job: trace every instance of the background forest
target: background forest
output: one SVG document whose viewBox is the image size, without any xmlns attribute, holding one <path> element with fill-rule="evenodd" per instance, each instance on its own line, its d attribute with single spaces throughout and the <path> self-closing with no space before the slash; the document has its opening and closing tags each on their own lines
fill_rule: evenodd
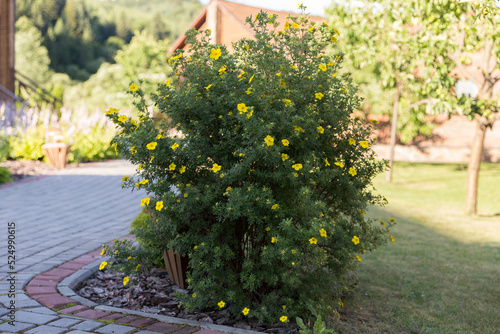
<svg viewBox="0 0 500 334">
<path fill-rule="evenodd" d="M 164 80 L 168 73 L 166 51 L 175 38 L 181 34 L 196 14 L 201 10 L 202 6 L 197 0 L 151 0 L 147 1 L 127 0 L 114 1 L 98 0 L 16 0 L 16 70 L 59 98 L 64 98 L 65 106 L 72 108 L 82 107 L 83 103 L 88 110 L 107 108 L 111 106 L 124 107 L 131 104 L 125 93 L 130 80 L 142 79 L 153 88 L 156 83 Z"/>
</svg>

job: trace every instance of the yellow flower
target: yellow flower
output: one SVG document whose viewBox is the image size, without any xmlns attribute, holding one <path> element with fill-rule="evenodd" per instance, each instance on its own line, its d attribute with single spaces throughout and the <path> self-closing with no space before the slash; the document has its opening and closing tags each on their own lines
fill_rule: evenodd
<svg viewBox="0 0 500 334">
<path fill-rule="evenodd" d="M 172 171 L 174 171 L 176 167 L 176 164 L 175 163 L 171 163 L 169 166 L 169 170 Z"/>
<path fill-rule="evenodd" d="M 360 256 L 356 255 L 357 260 L 360 262 L 362 262 L 362 260 Z"/>
<path fill-rule="evenodd" d="M 163 207 L 163 201 L 158 201 L 156 204 L 155 210 L 156 209 L 157 211 L 161 211 Z"/>
<path fill-rule="evenodd" d="M 317 244 L 317 239 L 313 237 L 314 238 L 309 239 L 309 242 L 312 244 Z"/>
<path fill-rule="evenodd" d="M 221 51 L 220 47 L 216 49 L 212 49 L 211 51 L 210 58 L 215 59 L 213 60 L 217 60 L 221 55 Z"/>
<path fill-rule="evenodd" d="M 181 174 L 185 172 L 186 168 L 186 166 L 181 166 L 180 170 L 179 168 L 179 173 Z"/>
<path fill-rule="evenodd" d="M 140 88 L 134 83 L 132 84 L 131 84 L 129 88 L 131 90 L 129 91 L 135 92 Z"/>
<path fill-rule="evenodd" d="M 317 129 L 321 135 L 322 134 L 324 133 L 324 128 L 322 126 L 318 126 Z"/>
<path fill-rule="evenodd" d="M 241 103 L 237 105 L 237 109 L 241 112 L 246 112 L 248 111 L 248 107 L 243 103 Z"/>
<path fill-rule="evenodd" d="M 280 84 L 282 87 L 286 87 L 286 82 L 282 80 L 280 80 Z"/>
<path fill-rule="evenodd" d="M 300 127 L 295 125 L 294 128 L 294 130 L 300 132 L 304 132 L 304 129 Z"/>
<path fill-rule="evenodd" d="M 209 90 L 212 85 L 212 84 L 207 85 L 209 86 L 203 87 L 207 90 Z"/>
<path fill-rule="evenodd" d="M 104 261 L 100 264 L 99 270 L 102 270 L 106 267 L 107 263 L 108 262 Z"/>
<path fill-rule="evenodd" d="M 325 237 L 326 239 L 327 235 L 327 233 L 323 228 L 319 230 L 321 237 Z"/>
<path fill-rule="evenodd" d="M 249 312 L 250 310 L 248 308 L 244 308 L 242 311 L 242 313 L 246 316 Z"/>
<path fill-rule="evenodd" d="M 246 90 L 246 94 L 249 95 L 253 92 L 253 88 L 251 87 L 250 87 Z"/>
<path fill-rule="evenodd" d="M 250 108 L 252 108 L 248 114 L 247 113 L 247 118 L 250 118 L 253 114 L 253 107 Z"/>
<path fill-rule="evenodd" d="M 276 76 L 281 76 L 281 74 L 282 73 L 278 72 L 277 71 Z"/>
<path fill-rule="evenodd" d="M 150 201 L 150 197 L 147 197 L 141 200 L 141 206 L 149 205 Z"/>
<path fill-rule="evenodd" d="M 251 83 L 255 75 L 255 74 L 251 76 L 248 83 Z"/>
<path fill-rule="evenodd" d="M 302 164 L 296 164 L 292 165 L 292 167 L 293 168 L 298 171 L 299 170 L 303 168 Z"/>
<path fill-rule="evenodd" d="M 286 317 L 288 316 L 284 316 L 280 317 L 280 319 L 281 322 L 286 322 L 288 318 Z"/>
<path fill-rule="evenodd" d="M 289 22 L 286 22 L 284 26 L 284 30 L 288 30 L 290 26 Z"/>
<path fill-rule="evenodd" d="M 171 146 L 172 150 L 174 150 L 179 147 L 179 144 L 177 143 L 175 143 Z"/>
<path fill-rule="evenodd" d="M 129 177 L 125 175 L 126 176 L 124 176 L 121 178 L 122 182 L 125 182 L 129 180 Z"/>
<path fill-rule="evenodd" d="M 301 27 L 296 23 L 294 22 L 291 24 L 293 28 L 299 29 Z"/>
<path fill-rule="evenodd" d="M 129 278 L 128 276 L 124 277 L 123 282 L 123 284 L 124 286 L 127 285 L 128 281 L 129 283 Z"/>
<path fill-rule="evenodd" d="M 271 208 L 273 210 L 274 210 L 278 209 L 279 205 L 278 204 L 274 204 Z"/>
<path fill-rule="evenodd" d="M 148 143 L 146 146 L 147 149 L 150 150 L 154 150 L 156 148 L 157 144 L 157 142 L 150 142 L 152 143 Z"/>
<path fill-rule="evenodd" d="M 287 139 L 283 139 L 282 142 L 283 145 L 285 146 L 289 146 L 289 141 Z"/>
<path fill-rule="evenodd" d="M 344 166 L 344 164 L 340 162 L 336 162 L 335 165 L 340 167 L 341 168 L 345 167 Z"/>
<path fill-rule="evenodd" d="M 157 140 L 158 138 L 158 140 L 163 138 L 163 135 L 162 134 L 158 134 L 156 137 Z"/>
<path fill-rule="evenodd" d="M 111 106 L 107 112 L 106 110 L 106 114 L 111 115 L 109 114 L 117 113 L 119 110 L 116 108 L 112 108 Z"/>
<path fill-rule="evenodd" d="M 369 121 L 373 124 L 379 124 L 379 121 L 377 120 L 371 120 Z"/>
<path fill-rule="evenodd" d="M 197 295 L 196 294 L 192 294 L 192 297 L 195 298 L 196 298 Z"/>
<path fill-rule="evenodd" d="M 150 161 L 151 163 L 153 161 L 154 157 L 155 156 L 151 156 Z"/>
<path fill-rule="evenodd" d="M 276 237 L 272 237 L 271 242 L 274 243 L 278 240 L 277 239 Z"/>
<path fill-rule="evenodd" d="M 104 255 L 106 248 L 103 248 L 100 254 L 101 256 Z"/>
<path fill-rule="evenodd" d="M 355 245 L 359 244 L 359 238 L 357 236 L 353 236 L 352 241 Z"/>
<path fill-rule="evenodd" d="M 349 144 L 351 145 L 355 145 L 356 143 L 356 142 L 353 138 L 349 138 Z"/>
<path fill-rule="evenodd" d="M 216 173 L 221 170 L 221 166 L 215 163 L 214 163 L 212 168 L 210 169 L 215 173 Z"/>
<path fill-rule="evenodd" d="M 218 304 L 219 307 L 222 308 L 225 306 L 225 302 L 221 300 Z"/>
<path fill-rule="evenodd" d="M 394 244 L 395 243 L 395 239 L 391 234 L 390 236 L 391 240 Z"/>
<path fill-rule="evenodd" d="M 184 197 L 188 197 L 188 194 L 186 193 L 185 192 Z"/>
<path fill-rule="evenodd" d="M 131 256 L 129 256 L 128 255 L 127 260 L 130 260 L 131 258 Z"/>
<path fill-rule="evenodd" d="M 292 105 L 292 101 L 288 99 L 282 99 L 282 100 L 285 104 L 286 107 L 288 107 Z"/>
<path fill-rule="evenodd" d="M 361 147 L 366 148 L 370 147 L 369 146 L 369 145 L 368 141 L 362 141 L 359 143 Z"/>
<path fill-rule="evenodd" d="M 297 251 L 293 249 L 291 252 L 293 253 L 291 254 L 295 254 L 296 252 Z"/>
<path fill-rule="evenodd" d="M 366 215 L 365 214 L 365 211 L 360 209 L 359 211 L 362 216 Z"/>
<path fill-rule="evenodd" d="M 343 302 L 341 301 L 340 300 L 338 304 L 343 308 L 344 306 Z"/>
<path fill-rule="evenodd" d="M 171 82 L 171 80 L 169 77 L 166 82 L 166 86 L 170 86 Z"/>
<path fill-rule="evenodd" d="M 324 93 L 323 95 L 320 91 L 319 93 L 315 93 L 315 98 L 319 100 L 320 100 L 324 97 Z"/>
<path fill-rule="evenodd" d="M 267 135 L 265 139 L 265 141 L 268 147 L 269 146 L 273 146 L 274 142 L 274 138 L 270 137 L 272 136 Z"/>
<path fill-rule="evenodd" d="M 287 154 L 283 153 L 281 155 L 282 161 L 286 161 L 289 157 Z"/>
<path fill-rule="evenodd" d="M 128 121 L 129 118 L 125 115 L 121 115 L 118 117 L 118 121 L 123 123 L 127 121 Z"/>
<path fill-rule="evenodd" d="M 270 231 L 270 227 L 266 227 L 266 231 Z"/>
<path fill-rule="evenodd" d="M 138 264 L 135 269 L 136 273 L 137 272 L 140 266 L 140 264 Z"/>
<path fill-rule="evenodd" d="M 355 169 L 351 167 L 349 170 L 349 174 L 353 176 L 357 175 L 357 173 Z"/>
<path fill-rule="evenodd" d="M 318 66 L 320 70 L 325 71 L 326 71 L 327 67 L 325 66 L 327 65 L 321 64 Z"/>
<path fill-rule="evenodd" d="M 391 222 L 395 222 L 396 220 L 394 218 L 390 217 L 389 220 Z"/>
<path fill-rule="evenodd" d="M 226 65 L 224 65 L 218 70 L 220 71 L 218 71 L 220 75 L 226 72 L 227 68 Z"/>
<path fill-rule="evenodd" d="M 330 166 L 330 163 L 329 163 L 327 158 L 325 158 L 325 166 Z"/>
</svg>

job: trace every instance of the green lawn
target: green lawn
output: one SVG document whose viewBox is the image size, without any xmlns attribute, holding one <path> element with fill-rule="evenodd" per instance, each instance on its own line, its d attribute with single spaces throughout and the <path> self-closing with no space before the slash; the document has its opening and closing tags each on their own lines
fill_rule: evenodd
<svg viewBox="0 0 500 334">
<path fill-rule="evenodd" d="M 371 208 L 369 215 L 386 220 L 390 217 L 396 218 L 398 223 L 391 231 L 397 242 L 382 247 L 364 256 L 358 272 L 359 288 L 345 300 L 340 320 L 335 321 L 335 328 L 342 333 L 500 333 L 500 164 L 482 164 L 480 176 L 478 216 L 468 216 L 464 214 L 466 179 L 467 172 L 465 166 L 456 164 L 420 164 L 396 163 L 393 172 L 393 183 L 387 185 L 384 174 L 374 180 L 377 191 L 386 196 L 390 204 L 383 208 Z"/>
</svg>

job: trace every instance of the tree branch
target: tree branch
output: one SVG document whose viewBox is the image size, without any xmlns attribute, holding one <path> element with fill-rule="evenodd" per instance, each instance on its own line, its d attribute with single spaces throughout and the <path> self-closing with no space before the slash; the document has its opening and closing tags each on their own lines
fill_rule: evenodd
<svg viewBox="0 0 500 334">
<path fill-rule="evenodd" d="M 419 101 L 415 103 L 414 103 L 409 106 L 410 109 L 415 108 L 421 105 L 426 104 L 432 104 L 433 106 L 434 102 L 430 99 L 424 99 Z"/>
<path fill-rule="evenodd" d="M 452 55 L 448 55 L 448 56 L 455 64 L 457 68 L 465 78 L 473 82 L 479 87 L 480 87 L 484 84 L 480 82 L 480 81 L 473 77 L 471 73 L 461 64 L 457 56 Z"/>
</svg>

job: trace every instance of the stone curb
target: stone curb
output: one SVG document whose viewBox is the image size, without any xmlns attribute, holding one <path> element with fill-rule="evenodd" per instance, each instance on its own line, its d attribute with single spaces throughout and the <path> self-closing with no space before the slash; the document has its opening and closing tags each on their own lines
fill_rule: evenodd
<svg viewBox="0 0 500 334">
<path fill-rule="evenodd" d="M 247 330 L 192 320 L 160 315 L 108 306 L 96 304 L 96 303 L 80 296 L 76 294 L 73 290 L 79 284 L 97 271 L 102 261 L 108 261 L 110 257 L 106 257 L 93 262 L 87 265 L 73 274 L 61 281 L 57 287 L 60 293 L 78 302 L 83 305 L 96 310 L 137 315 L 147 318 L 153 318 L 162 322 L 169 323 L 192 326 L 210 330 L 233 334 L 262 334 L 262 332 Z"/>
<path fill-rule="evenodd" d="M 131 314 L 135 315 L 139 315 L 145 317 L 153 318 L 160 321 L 164 322 L 184 325 L 188 325 L 221 332 L 235 334 L 262 334 L 262 332 L 241 329 L 232 327 L 213 324 L 192 320 L 173 317 L 163 315 L 159 315 L 138 311 L 119 308 L 101 305 L 95 307 L 95 309 L 103 311 Z"/>
</svg>

